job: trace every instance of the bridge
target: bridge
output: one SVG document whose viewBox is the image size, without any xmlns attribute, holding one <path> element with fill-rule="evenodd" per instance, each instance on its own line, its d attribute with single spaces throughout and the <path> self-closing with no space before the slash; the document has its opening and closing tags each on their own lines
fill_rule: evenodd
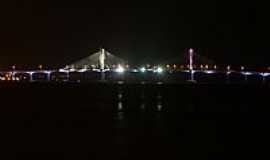
<svg viewBox="0 0 270 160">
<path fill-rule="evenodd" d="M 247 71 L 242 65 L 239 70 L 233 70 L 230 65 L 225 68 L 227 69 L 220 69 L 209 60 L 196 54 L 193 49 L 189 50 L 187 55 L 182 58 L 186 64 L 178 65 L 180 64 L 147 65 L 139 67 L 130 67 L 126 61 L 110 53 L 104 49 L 100 49 L 99 51 L 89 56 L 64 67 L 64 68 L 52 70 L 43 70 L 41 66 L 38 70 L 18 70 L 14 67 L 12 71 L 0 71 L 0 80 L 5 81 L 28 81 L 32 82 L 37 81 L 74 81 L 78 82 L 85 81 L 112 81 L 135 82 L 156 82 L 160 83 L 167 82 L 184 82 L 188 81 L 193 82 L 206 82 L 210 81 L 223 82 L 232 82 L 236 81 L 243 82 L 255 81 L 259 83 L 264 83 L 270 81 L 270 72 Z"/>
</svg>

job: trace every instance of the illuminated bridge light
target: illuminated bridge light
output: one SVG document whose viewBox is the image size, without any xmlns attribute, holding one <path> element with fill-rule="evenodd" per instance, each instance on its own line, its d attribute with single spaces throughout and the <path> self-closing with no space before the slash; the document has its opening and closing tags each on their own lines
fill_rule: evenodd
<svg viewBox="0 0 270 160">
<path fill-rule="evenodd" d="M 60 72 L 68 73 L 69 71 L 65 69 L 59 69 L 59 73 Z"/>
<path fill-rule="evenodd" d="M 264 73 L 261 75 L 265 77 L 270 75 L 270 73 Z"/>
<path fill-rule="evenodd" d="M 227 67 L 228 72 L 230 69 L 231 71 L 231 68 L 229 64 Z"/>
<path fill-rule="evenodd" d="M 145 67 L 143 67 L 139 70 L 144 73 L 146 71 Z"/>
<path fill-rule="evenodd" d="M 41 71 L 43 69 L 43 65 L 40 64 L 38 67 Z"/>
<path fill-rule="evenodd" d="M 241 72 L 242 74 L 247 75 L 252 75 L 254 73 L 250 72 Z"/>
<path fill-rule="evenodd" d="M 200 65 L 200 69 L 203 69 L 204 68 L 203 65 Z"/>
<path fill-rule="evenodd" d="M 158 73 L 162 73 L 163 71 L 164 70 L 160 67 L 158 67 L 156 71 Z"/>
<path fill-rule="evenodd" d="M 82 72 L 80 73 L 85 72 L 88 70 L 85 68 L 83 69 L 81 69 L 77 72 Z"/>
<path fill-rule="evenodd" d="M 205 73 L 210 74 L 216 73 L 216 71 L 210 70 L 206 71 L 204 71 Z"/>
<path fill-rule="evenodd" d="M 118 73 L 122 73 L 126 71 L 125 70 L 120 64 L 116 70 L 114 70 Z"/>
<path fill-rule="evenodd" d="M 70 72 L 76 72 L 76 69 L 72 68 L 71 67 Z"/>
<path fill-rule="evenodd" d="M 180 68 L 183 69 L 184 69 L 184 65 L 181 65 Z"/>
<path fill-rule="evenodd" d="M 241 70 L 245 70 L 245 67 L 243 66 L 241 66 Z"/>
</svg>

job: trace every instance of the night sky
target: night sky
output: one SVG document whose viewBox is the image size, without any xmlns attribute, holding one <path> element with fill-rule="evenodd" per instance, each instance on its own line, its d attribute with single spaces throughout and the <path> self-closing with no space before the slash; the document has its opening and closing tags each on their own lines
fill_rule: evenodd
<svg viewBox="0 0 270 160">
<path fill-rule="evenodd" d="M 14 64 L 23 67 L 41 64 L 52 67 L 58 67 L 69 64 L 94 52 L 100 47 L 104 47 L 112 53 L 126 59 L 131 63 L 138 63 L 145 62 L 150 60 L 162 62 L 164 60 L 180 57 L 186 49 L 192 47 L 197 50 L 198 54 L 208 57 L 220 64 L 242 64 L 258 66 L 268 66 L 270 61 L 269 48 L 269 38 L 270 34 L 269 15 L 266 4 L 252 3 L 236 3 L 208 1 L 187 1 L 155 3 L 139 2 L 134 3 L 130 2 L 87 1 L 41 0 L 9 0 L 0 6 L 1 19 L 0 32 L 0 39 L 1 43 L 0 52 L 0 69 Z"/>
</svg>

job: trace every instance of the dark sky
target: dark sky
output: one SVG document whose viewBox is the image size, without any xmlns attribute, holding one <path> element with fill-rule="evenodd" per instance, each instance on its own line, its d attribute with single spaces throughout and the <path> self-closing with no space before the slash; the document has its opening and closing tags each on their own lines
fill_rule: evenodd
<svg viewBox="0 0 270 160">
<path fill-rule="evenodd" d="M 0 69 L 9 65 L 16 64 L 20 66 L 35 66 L 38 64 L 45 64 L 51 67 L 63 66 L 86 56 L 95 51 L 100 47 L 104 47 L 112 53 L 122 57 L 133 63 L 142 62 L 146 61 L 147 59 L 162 60 L 180 57 L 187 48 L 194 47 L 200 55 L 206 56 L 220 64 L 229 64 L 268 65 L 270 61 L 269 48 L 269 38 L 270 34 L 269 15 L 266 4 L 260 4 L 256 2 L 250 3 L 235 3 L 212 1 L 182 1 L 171 3 L 165 1 L 158 3 L 121 2 L 93 1 L 87 1 L 41 0 L 10 0 L 0 6 L 1 19 L 0 34 L 0 39 L 1 43 L 0 52 Z"/>
</svg>

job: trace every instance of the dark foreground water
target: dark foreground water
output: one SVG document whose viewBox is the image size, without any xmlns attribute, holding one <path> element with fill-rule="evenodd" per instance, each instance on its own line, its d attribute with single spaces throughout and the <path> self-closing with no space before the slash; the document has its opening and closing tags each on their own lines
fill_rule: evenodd
<svg viewBox="0 0 270 160">
<path fill-rule="evenodd" d="M 3 159 L 115 159 L 216 159 L 228 159 L 237 158 L 241 159 L 252 158 L 261 159 L 269 156 L 269 124 L 270 120 L 269 113 L 270 109 L 269 100 L 269 87 L 260 85 L 204 85 L 192 84 L 170 85 L 143 85 L 87 84 L 76 84 L 28 83 L 22 84 L 0 83 L 0 113 L 1 137 L 0 142 Z"/>
</svg>

